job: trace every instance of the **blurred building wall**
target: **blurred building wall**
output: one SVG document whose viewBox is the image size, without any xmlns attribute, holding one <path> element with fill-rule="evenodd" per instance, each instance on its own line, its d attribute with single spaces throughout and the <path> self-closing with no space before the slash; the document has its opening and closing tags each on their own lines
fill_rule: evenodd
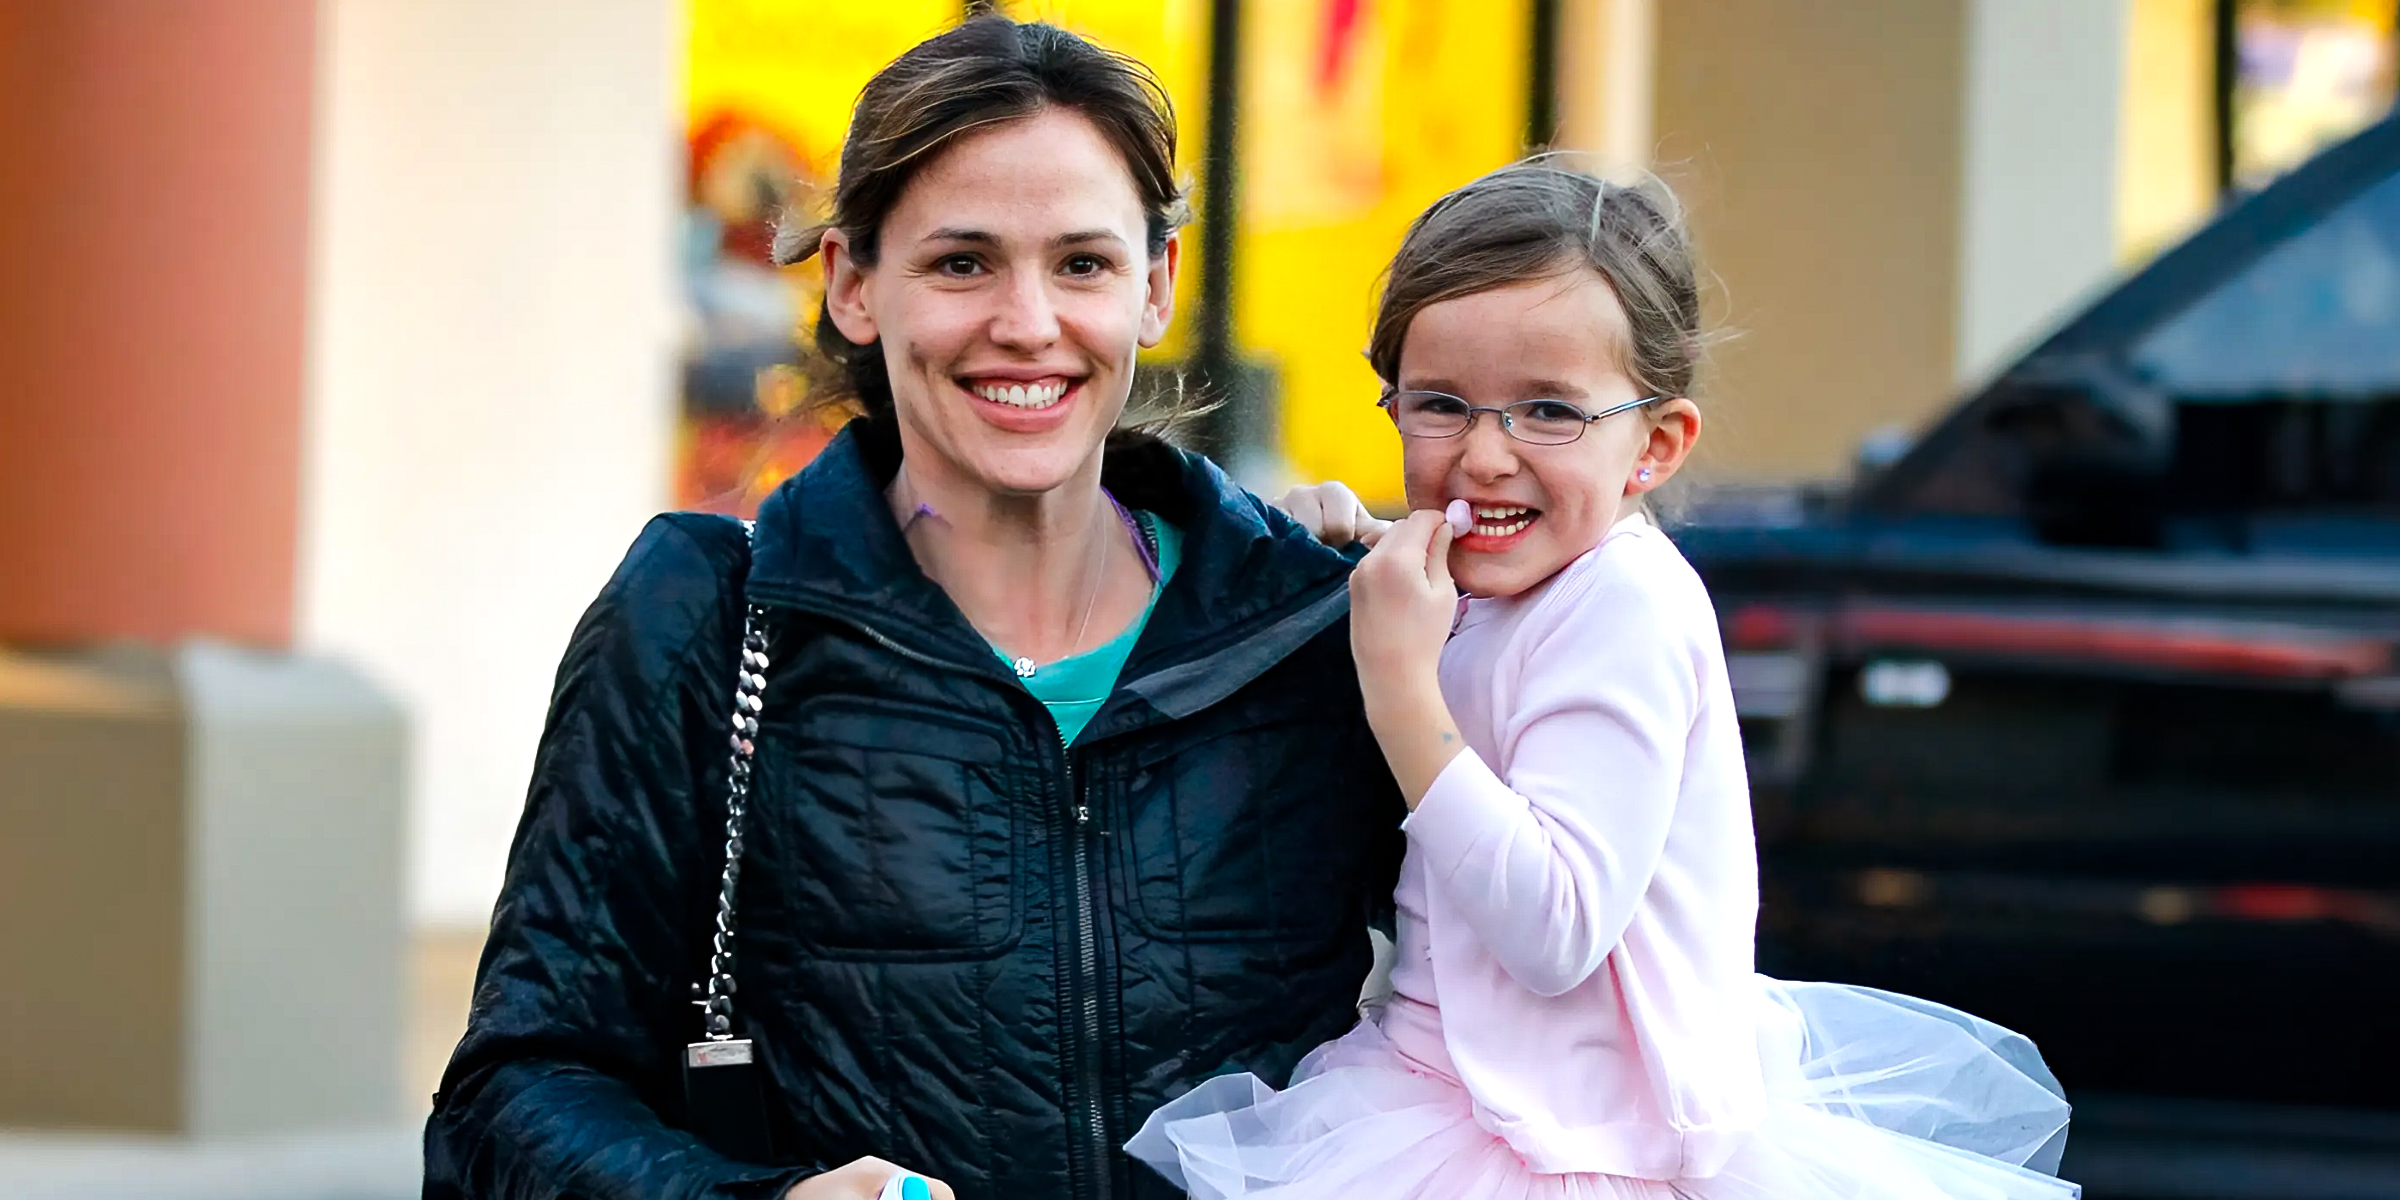
<svg viewBox="0 0 2400 1200">
<path fill-rule="evenodd" d="M 576 620 L 649 515 L 666 506 L 672 434 L 676 291 L 671 257 L 681 170 L 673 97 L 682 37 L 673 0 L 324 0 L 298 621 L 301 642 L 360 662 L 408 703 L 414 722 L 410 897 L 419 922 L 480 924 L 496 894 L 558 659 Z"/>
<path fill-rule="evenodd" d="M 0 7 L 0 640 L 59 643 L 213 635 L 272 647 L 289 637 L 301 397 L 314 4 L 307 0 L 159 4 L 136 0 L 14 0 Z"/>
<path fill-rule="evenodd" d="M 2120 126 L 2133 54 L 2186 31 L 2175 13 L 2149 13 L 2133 47 L 2134 9 L 2169 0 L 1845 0 L 1804 6 L 1773 0 L 1713 0 L 1705 4 L 1588 0 L 1603 47 L 1629 7 L 1655 20 L 1650 164 L 1685 194 L 1709 278 L 1711 317 L 1727 333 L 1702 384 L 1712 423 L 1698 463 L 1708 477 L 1743 481 L 1841 476 L 1864 436 L 1884 426 L 1919 427 L 1956 400 L 1959 390 L 2044 334 L 2119 269 L 2126 146 Z M 1639 109 L 1569 68 L 1564 87 L 1592 95 L 1582 124 L 1570 99 L 1568 133 L 1597 147 Z M 2146 228 L 2189 227 L 2193 199 L 2178 191 L 2150 203 Z M 2159 127 L 2165 109 L 2144 107 L 2144 134 Z M 2160 70 L 2145 66 L 2138 79 L 2157 88 Z M 1605 63 L 1606 49 L 1584 52 L 1583 62 Z"/>
<path fill-rule="evenodd" d="M 1655 165 L 1684 194 L 1713 283 L 1711 318 L 1739 335 L 1717 348 L 1702 402 L 1711 419 L 1700 465 L 1719 477 L 1788 477 L 1835 474 L 1865 429 L 1924 416 L 1948 399 L 1955 376 L 1963 110 L 1969 17 L 1967 0 L 1856 0 L 1804 5 L 1777 0 L 1715 0 L 1657 8 Z"/>
<path fill-rule="evenodd" d="M 390 1118 L 395 1103 L 402 719 L 369 684 L 337 665 L 290 652 L 302 448 L 318 9 L 314 0 L 16 0 L 0 7 L 0 912 L 0 1124 L 247 1134 Z"/>
</svg>

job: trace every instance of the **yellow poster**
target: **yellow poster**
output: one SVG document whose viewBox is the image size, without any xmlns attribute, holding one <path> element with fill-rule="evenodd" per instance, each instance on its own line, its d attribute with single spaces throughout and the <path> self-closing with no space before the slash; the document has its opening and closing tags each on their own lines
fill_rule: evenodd
<svg viewBox="0 0 2400 1200">
<path fill-rule="evenodd" d="M 1245 110 L 1250 117 L 1245 136 L 1243 211 L 1246 227 L 1253 232 L 1316 229 L 1368 218 L 1385 195 L 1385 41 L 1378 6 L 1368 0 L 1313 0 L 1309 3 L 1253 4 L 1254 23 L 1245 29 Z"/>
<path fill-rule="evenodd" d="M 2394 0 L 2239 0 L 2235 12 L 2236 57 L 2232 96 L 2234 175 L 2241 186 L 2259 188 L 2329 145 L 2382 118 L 2393 106 L 2400 48 Z"/>
<path fill-rule="evenodd" d="M 1398 440 L 1375 401 L 1380 389 L 1364 358 L 1379 277 L 1411 219 L 1441 194 L 1522 154 L 1530 67 L 1531 0 L 1252 0 L 1245 100 L 1244 226 L 1237 265 L 1237 331 L 1244 352 L 1269 364 L 1281 384 L 1281 445 L 1291 471 L 1300 479 L 1343 479 L 1379 507 L 1399 503 Z"/>
<path fill-rule="evenodd" d="M 796 337 L 818 308 L 821 280 L 814 265 L 778 272 L 767 260 L 775 224 L 789 212 L 803 219 L 822 216 L 853 103 L 869 77 L 909 47 L 955 22 L 960 8 L 947 0 L 689 0 L 685 91 L 688 167 L 680 266 L 685 316 L 676 499 L 680 506 L 746 514 L 780 481 L 811 459 L 831 434 L 821 423 L 785 419 L 798 388 Z"/>
</svg>

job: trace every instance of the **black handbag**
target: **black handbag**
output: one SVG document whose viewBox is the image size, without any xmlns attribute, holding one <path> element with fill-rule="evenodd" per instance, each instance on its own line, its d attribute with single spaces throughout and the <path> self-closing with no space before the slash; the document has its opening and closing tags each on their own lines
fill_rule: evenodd
<svg viewBox="0 0 2400 1200">
<path fill-rule="evenodd" d="M 764 609 L 747 603 L 739 651 L 732 711 L 724 853 L 707 980 L 692 985 L 693 1001 L 703 1012 L 703 1039 L 686 1045 L 683 1062 L 687 1125 L 706 1145 L 732 1159 L 765 1164 L 774 1159 L 765 1106 L 765 1069 L 754 1037 L 735 1037 L 734 981 L 737 893 L 743 850 L 742 828 L 749 796 L 768 657 Z M 754 537 L 754 525 L 744 522 L 745 539 Z"/>
</svg>

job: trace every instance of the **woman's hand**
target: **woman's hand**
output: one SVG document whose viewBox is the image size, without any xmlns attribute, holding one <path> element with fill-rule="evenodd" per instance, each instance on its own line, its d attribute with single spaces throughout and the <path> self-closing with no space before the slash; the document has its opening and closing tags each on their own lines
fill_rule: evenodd
<svg viewBox="0 0 2400 1200">
<path fill-rule="evenodd" d="M 1357 541 L 1373 547 L 1394 523 L 1374 517 L 1350 488 L 1336 480 L 1318 484 L 1298 486 L 1288 491 L 1276 506 L 1327 546 L 1339 548 Z"/>
<path fill-rule="evenodd" d="M 1439 690 L 1439 659 L 1456 616 L 1459 596 L 1448 570 L 1447 557 L 1454 534 L 1442 512 L 1418 510 L 1391 527 L 1351 575 L 1351 638 L 1368 720 L 1412 811 L 1444 767 L 1464 747 Z"/>
<path fill-rule="evenodd" d="M 887 1183 L 895 1176 L 910 1173 L 887 1161 L 872 1157 L 862 1157 L 842 1167 L 796 1184 L 785 1195 L 784 1200 L 877 1200 Z M 925 1176 L 930 1200 L 955 1200 L 953 1189 L 947 1184 Z"/>
</svg>

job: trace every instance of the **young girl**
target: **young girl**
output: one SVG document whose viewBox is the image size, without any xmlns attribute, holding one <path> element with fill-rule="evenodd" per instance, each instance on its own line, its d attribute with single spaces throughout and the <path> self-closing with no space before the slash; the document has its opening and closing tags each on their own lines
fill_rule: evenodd
<svg viewBox="0 0 2400 1200">
<path fill-rule="evenodd" d="M 1352 578 L 1352 641 L 1370 723 L 1409 804 L 1391 999 L 1379 1014 L 1311 1054 L 1282 1093 L 1245 1074 L 1213 1079 L 1153 1114 L 1127 1148 L 1202 1200 L 1234 1196 L 1358 1200 L 1835 1200 L 2075 1197 L 2079 1189 L 2052 1177 L 2069 1111 L 2030 1043 L 2002 1029 L 1928 1002 L 1844 985 L 1782 983 L 1753 974 L 1756 860 L 1744 761 L 1714 612 L 1697 574 L 1644 514 L 1642 498 L 1681 466 L 1702 428 L 1690 391 L 1700 332 L 1694 262 L 1670 197 L 1535 162 L 1505 168 L 1445 196 L 1414 223 L 1392 266 L 1369 349 L 1401 438 L 1409 517 L 1386 531 Z M 1321 529 L 1352 523 L 1309 511 Z"/>
</svg>

